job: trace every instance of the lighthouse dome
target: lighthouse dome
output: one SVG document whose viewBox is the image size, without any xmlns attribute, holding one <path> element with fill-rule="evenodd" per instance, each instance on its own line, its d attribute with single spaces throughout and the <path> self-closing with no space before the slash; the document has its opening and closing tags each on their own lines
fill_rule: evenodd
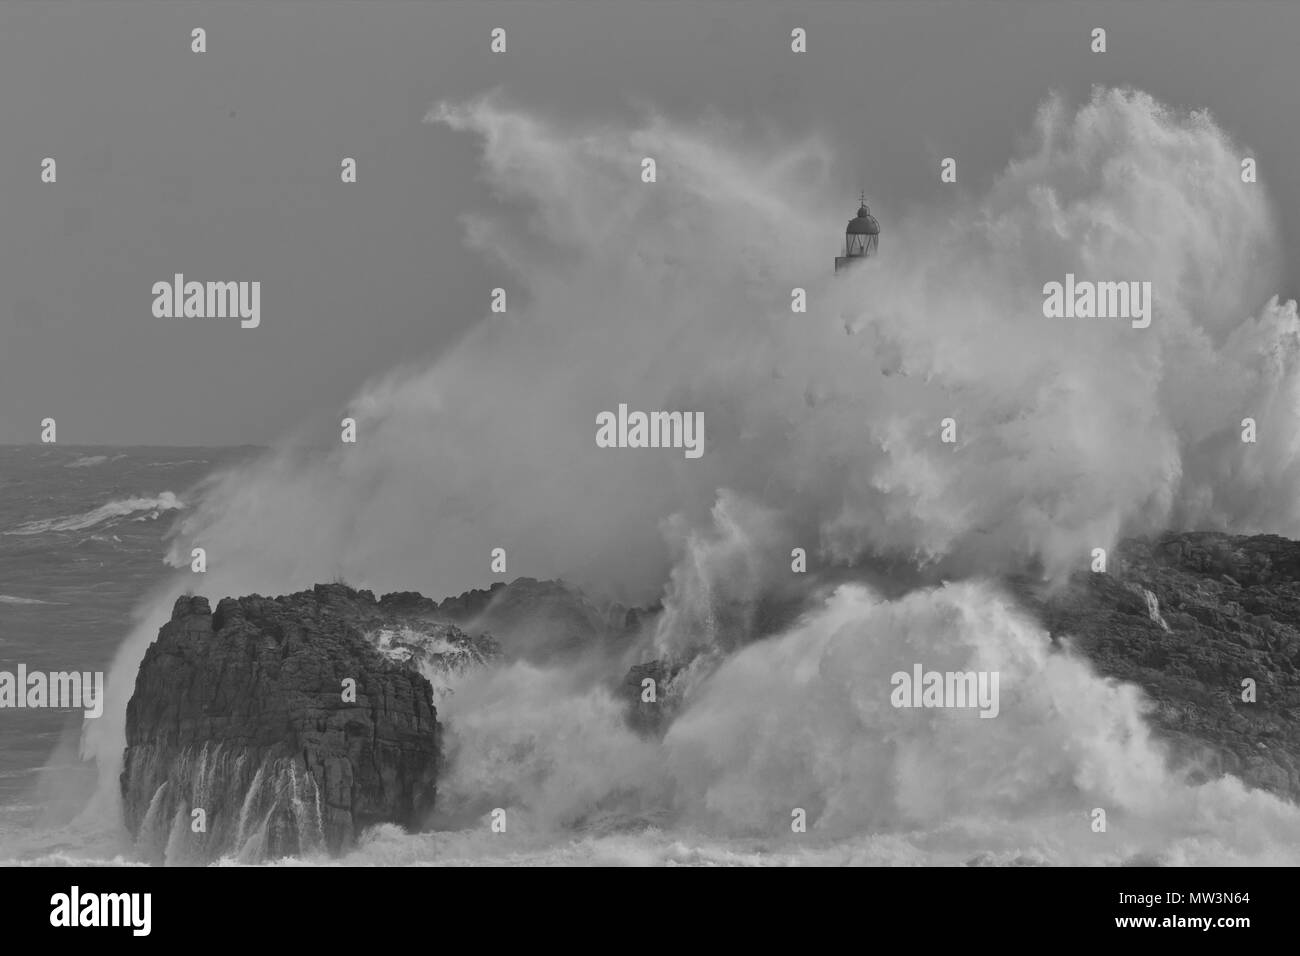
<svg viewBox="0 0 1300 956">
<path fill-rule="evenodd" d="M 846 229 L 846 235 L 878 235 L 880 231 L 879 224 L 864 202 L 860 207 L 856 218 L 850 220 Z"/>
</svg>

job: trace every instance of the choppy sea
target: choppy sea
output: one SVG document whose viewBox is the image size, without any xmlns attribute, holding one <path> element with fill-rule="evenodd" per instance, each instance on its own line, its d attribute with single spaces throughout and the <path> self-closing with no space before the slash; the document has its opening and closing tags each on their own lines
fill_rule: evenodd
<svg viewBox="0 0 1300 956">
<path fill-rule="evenodd" d="M 130 613 L 147 589 L 174 572 L 163 564 L 165 533 L 186 504 L 188 492 L 211 470 L 249 456 L 251 449 L 176 447 L 81 447 L 77 446 L 0 446 L 0 671 L 14 672 L 21 663 L 30 671 L 106 671 L 130 621 Z M 51 804 L 38 777 L 54 755 L 67 753 L 66 773 L 78 773 L 77 746 L 83 719 L 80 710 L 0 708 L 0 833 L 39 826 L 68 810 Z"/>
</svg>

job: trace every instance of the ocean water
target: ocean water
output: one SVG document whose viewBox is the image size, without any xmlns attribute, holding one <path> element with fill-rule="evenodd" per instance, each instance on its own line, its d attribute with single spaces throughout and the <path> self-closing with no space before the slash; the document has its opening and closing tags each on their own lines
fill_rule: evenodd
<svg viewBox="0 0 1300 956">
<path fill-rule="evenodd" d="M 107 671 L 141 597 L 175 571 L 164 566 L 164 536 L 200 481 L 220 466 L 248 457 L 249 449 L 110 447 L 0 446 L 0 670 L 12 672 L 22 663 L 31 671 Z M 59 804 L 56 795 L 68 789 L 43 787 L 42 775 L 94 773 L 77 757 L 83 717 L 79 710 L 0 709 L 0 838 L 54 824 L 77 809 Z"/>
</svg>

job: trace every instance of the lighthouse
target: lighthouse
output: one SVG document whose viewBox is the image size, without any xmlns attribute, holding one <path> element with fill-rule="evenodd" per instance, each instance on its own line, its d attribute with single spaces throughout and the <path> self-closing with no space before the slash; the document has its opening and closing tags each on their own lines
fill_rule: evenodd
<svg viewBox="0 0 1300 956">
<path fill-rule="evenodd" d="M 860 205 L 855 218 L 849 220 L 845 232 L 844 248 L 843 255 L 835 257 L 833 270 L 837 272 L 877 254 L 880 228 L 877 220 L 871 215 L 863 193 L 860 197 Z"/>
</svg>

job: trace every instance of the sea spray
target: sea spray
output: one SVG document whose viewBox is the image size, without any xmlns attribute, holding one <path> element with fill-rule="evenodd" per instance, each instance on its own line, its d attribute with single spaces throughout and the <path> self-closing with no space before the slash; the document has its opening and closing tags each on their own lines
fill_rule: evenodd
<svg viewBox="0 0 1300 956">
<path fill-rule="evenodd" d="M 785 557 L 796 544 L 823 568 L 848 574 L 874 556 L 914 565 L 942 562 L 955 579 L 1034 567 L 1058 579 L 1122 534 L 1193 525 L 1300 534 L 1300 446 L 1276 441 L 1223 484 L 1224 461 L 1240 452 L 1224 409 L 1258 408 L 1261 433 L 1297 434 L 1296 306 L 1267 297 L 1277 279 L 1280 244 L 1265 190 L 1237 187 L 1235 146 L 1212 121 L 1181 119 L 1141 92 L 1100 89 L 1077 111 L 1052 98 L 1039 111 L 1033 138 L 986 193 L 936 214 L 906 210 L 872 271 L 817 281 L 829 183 L 805 171 L 832 165 L 818 141 L 762 151 L 668 121 L 576 131 L 488 99 L 436 108 L 430 118 L 481 139 L 485 177 L 505 197 L 534 208 L 527 225 L 483 219 L 474 240 L 497 250 L 529 294 L 516 322 L 483 322 L 427 367 L 406 367 L 366 387 L 348 410 L 366 439 L 366 455 L 286 446 L 214 483 L 176 529 L 174 561 L 197 541 L 222 557 L 204 583 L 215 594 L 279 593 L 353 572 L 394 589 L 481 587 L 487 550 L 509 540 L 512 565 L 643 603 L 666 599 L 658 634 L 636 651 L 709 661 L 662 740 L 631 734 L 598 671 L 580 680 L 557 668 L 516 664 L 465 675 L 448 705 L 447 823 L 470 831 L 448 841 L 485 856 L 476 813 L 506 803 L 535 818 L 558 840 L 606 815 L 664 822 L 714 860 L 802 806 L 814 837 L 841 843 L 785 852 L 791 858 L 1011 860 L 1025 843 L 1043 860 L 1118 862 L 1148 849 L 1169 860 L 1274 858 L 1296 842 L 1296 809 L 1227 779 L 1195 787 L 1169 771 L 1146 731 L 1137 690 L 1096 679 L 1078 660 L 1045 652 L 1048 639 L 982 583 L 924 591 L 890 602 L 857 584 L 811 600 L 804 622 L 774 627 L 758 612 L 766 595 L 792 587 Z M 1041 284 L 1079 261 L 1100 275 L 1139 275 L 1159 289 L 1160 319 L 1136 337 L 1093 323 L 1050 323 L 1041 317 Z M 1004 674 L 999 719 L 953 722 L 949 710 L 895 710 L 867 670 L 945 662 Z M 706 456 L 617 454 L 593 447 L 590 416 L 613 396 L 638 408 L 695 408 L 710 422 Z M 109 678 L 110 716 L 119 721 L 142 653 L 189 577 L 180 574 L 167 597 L 148 601 Z M 626 169 L 650 147 L 677 172 L 656 185 L 655 203 L 626 185 Z M 120 729 L 86 735 L 110 799 L 122 751 Z M 1104 845 L 1075 820 L 1106 800 L 1134 826 Z M 768 287 L 808 286 L 810 309 L 798 322 L 779 312 Z M 955 414 L 970 441 L 958 452 L 936 440 L 936 424 Z M 265 835 L 264 780 L 244 823 Z M 1236 811 L 1239 821 L 1213 846 L 1204 828 Z M 605 240 L 619 230 L 638 235 L 638 255 Z M 646 838 L 647 853 L 672 859 L 661 840 Z M 1231 242 L 1201 241 L 1231 223 Z M 1098 171 L 1080 182 L 1081 159 Z"/>
</svg>

